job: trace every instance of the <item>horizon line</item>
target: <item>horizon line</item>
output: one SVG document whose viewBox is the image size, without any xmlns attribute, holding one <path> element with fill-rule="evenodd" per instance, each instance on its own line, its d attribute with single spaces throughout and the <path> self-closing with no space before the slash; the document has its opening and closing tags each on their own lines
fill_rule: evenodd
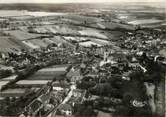
<svg viewBox="0 0 166 117">
<path fill-rule="evenodd" d="M 138 2 L 140 1 L 136 2 L 132 2 L 126 1 L 127 2 L 123 1 L 124 2 L 120 1 L 122 2 L 118 1 L 116 2 L 63 2 L 65 3 L 61 2 L 56 2 L 58 3 L 52 2 L 14 2 L 8 3 L 10 2 L 0 2 L 0 4 L 99 4 L 108 3 L 106 4 L 111 3 L 111 4 L 114 3 L 112 4 L 121 3 L 165 3 L 166 1 L 165 2 L 163 1 L 164 2 L 158 1 L 154 1 L 150 2 L 144 1 Z"/>
</svg>

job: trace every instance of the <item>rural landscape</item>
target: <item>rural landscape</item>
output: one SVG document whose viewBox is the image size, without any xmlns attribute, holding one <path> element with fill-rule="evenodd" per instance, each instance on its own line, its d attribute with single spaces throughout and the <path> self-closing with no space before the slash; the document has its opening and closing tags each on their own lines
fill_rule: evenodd
<svg viewBox="0 0 166 117">
<path fill-rule="evenodd" d="M 165 102 L 166 56 L 166 9 L 165 4 L 156 2 L 150 3 L 133 3 L 131 2 L 126 4 L 114 3 L 77 3 L 55 4 L 35 4 L 31 3 L 25 4 L 21 3 L 7 4 L 0 3 L 0 117 L 165 117 Z"/>
</svg>

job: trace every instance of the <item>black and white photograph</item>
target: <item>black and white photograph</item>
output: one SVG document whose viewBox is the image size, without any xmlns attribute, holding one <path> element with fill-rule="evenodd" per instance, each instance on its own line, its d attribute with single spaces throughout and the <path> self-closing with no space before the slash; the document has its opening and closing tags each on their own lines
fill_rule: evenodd
<svg viewBox="0 0 166 117">
<path fill-rule="evenodd" d="M 166 0 L 0 0 L 0 117 L 165 117 L 166 79 Z"/>
</svg>

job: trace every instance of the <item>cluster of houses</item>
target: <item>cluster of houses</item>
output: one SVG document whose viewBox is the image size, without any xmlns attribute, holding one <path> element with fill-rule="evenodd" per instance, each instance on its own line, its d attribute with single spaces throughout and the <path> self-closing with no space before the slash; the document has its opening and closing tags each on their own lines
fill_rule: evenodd
<svg viewBox="0 0 166 117">
<path fill-rule="evenodd" d="M 92 102 L 92 105 L 88 105 L 100 110 L 101 109 L 112 112 L 116 112 L 116 106 L 120 104 L 123 108 L 125 100 L 129 106 L 138 109 L 148 107 L 148 101 L 141 98 L 147 95 L 142 92 L 141 85 L 144 89 L 143 83 L 138 86 L 139 81 L 135 82 L 130 75 L 134 72 L 140 72 L 143 74 L 147 72 L 147 69 L 143 66 L 145 61 L 141 64 L 139 58 L 148 56 L 150 58 L 154 61 L 162 61 L 165 65 L 165 56 L 159 54 L 160 49 L 165 49 L 166 43 L 164 39 L 163 31 L 159 30 L 140 30 L 128 32 L 118 40 L 109 41 L 107 36 L 103 33 L 95 29 L 83 28 L 77 27 L 77 30 L 65 24 L 61 24 L 55 25 L 56 22 L 48 22 L 50 17 L 42 18 L 37 18 L 26 23 L 23 21 L 12 23 L 6 22 L 0 24 L 2 28 L 11 27 L 6 31 L 6 35 L 11 36 L 19 40 L 19 44 L 26 47 L 24 48 L 19 47 L 21 50 L 17 52 L 4 52 L 0 53 L 0 65 L 13 67 L 11 69 L 0 69 L 0 106 L 3 102 L 0 112 L 7 112 L 3 116 L 8 116 L 8 110 L 12 116 L 27 117 L 33 117 L 72 116 L 76 113 L 75 109 L 78 105 L 82 105 L 86 102 Z M 22 26 L 16 29 L 15 24 Z M 14 113 L 11 108 L 16 108 Z M 50 21 L 55 21 L 55 16 L 52 20 Z M 20 107 L 17 107 L 18 102 Z M 52 26 L 47 26 L 51 24 Z M 3 106 L 5 107 L 3 111 Z"/>
</svg>

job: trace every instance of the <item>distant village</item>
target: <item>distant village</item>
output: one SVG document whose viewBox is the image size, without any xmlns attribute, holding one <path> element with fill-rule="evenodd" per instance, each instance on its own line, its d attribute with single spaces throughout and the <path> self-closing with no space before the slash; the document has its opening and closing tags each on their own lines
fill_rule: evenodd
<svg viewBox="0 0 166 117">
<path fill-rule="evenodd" d="M 164 117 L 165 111 L 164 107 L 165 95 L 165 82 L 166 60 L 166 27 L 163 26 L 150 28 L 142 25 L 132 25 L 118 19 L 108 19 L 107 15 L 94 13 L 93 16 L 86 14 L 71 14 L 52 14 L 48 16 L 33 16 L 29 15 L 13 16 L 5 16 L 0 17 L 0 116 L 5 117 L 92 117 Z"/>
</svg>

